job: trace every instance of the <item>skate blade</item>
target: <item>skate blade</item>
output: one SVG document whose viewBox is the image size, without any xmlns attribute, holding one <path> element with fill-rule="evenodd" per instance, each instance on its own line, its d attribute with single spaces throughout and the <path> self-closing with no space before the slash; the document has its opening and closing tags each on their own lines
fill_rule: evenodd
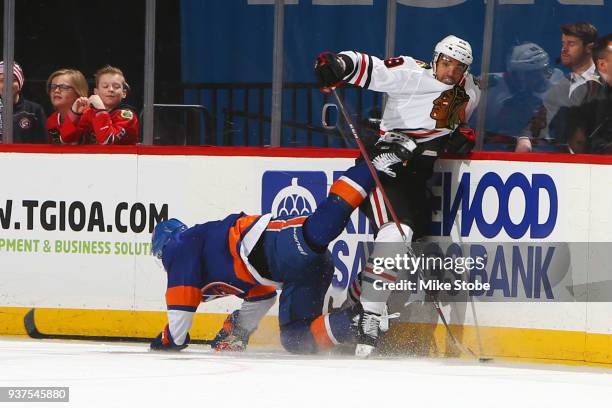
<svg viewBox="0 0 612 408">
<path fill-rule="evenodd" d="M 361 358 L 366 358 L 370 356 L 373 352 L 375 348 L 374 346 L 363 344 L 357 344 L 355 351 L 355 356 Z"/>
</svg>

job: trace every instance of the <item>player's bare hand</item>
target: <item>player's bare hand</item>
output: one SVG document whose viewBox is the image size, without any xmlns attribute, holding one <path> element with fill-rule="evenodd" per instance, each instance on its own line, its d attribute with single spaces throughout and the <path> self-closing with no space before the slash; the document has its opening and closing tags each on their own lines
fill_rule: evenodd
<svg viewBox="0 0 612 408">
<path fill-rule="evenodd" d="M 515 148 L 515 152 L 523 153 L 530 152 L 531 152 L 532 148 L 532 144 L 530 139 L 522 137 L 517 140 L 517 143 Z"/>
</svg>

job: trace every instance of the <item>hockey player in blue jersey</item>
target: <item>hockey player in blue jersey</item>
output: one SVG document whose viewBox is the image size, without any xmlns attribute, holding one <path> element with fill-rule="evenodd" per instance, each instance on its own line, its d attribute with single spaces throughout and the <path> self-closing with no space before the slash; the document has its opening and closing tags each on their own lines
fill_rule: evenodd
<svg viewBox="0 0 612 408">
<path fill-rule="evenodd" d="M 322 314 L 324 298 L 332 279 L 334 267 L 327 245 L 342 232 L 351 215 L 376 185 L 365 162 L 350 168 L 332 185 L 328 196 L 310 216 L 272 218 L 271 214 L 260 215 L 232 214 L 222 220 L 206 222 L 189 228 L 180 221 L 173 219 L 159 223 L 154 230 L 152 238 L 152 254 L 162 260 L 167 276 L 166 300 L 168 313 L 168 324 L 151 344 L 152 350 L 180 350 L 188 346 L 193 316 L 199 304 L 223 296 L 234 295 L 244 300 L 241 308 L 230 315 L 211 345 L 218 350 L 242 350 L 261 319 L 275 302 L 277 289 L 281 290 L 279 302 L 279 319 L 281 343 L 287 351 L 295 353 L 310 353 L 354 340 L 361 313 L 360 305 L 328 314 Z M 372 162 L 377 171 L 392 175 L 394 166 L 399 166 L 413 155 L 410 147 L 395 143 L 381 143 L 371 153 Z"/>
</svg>

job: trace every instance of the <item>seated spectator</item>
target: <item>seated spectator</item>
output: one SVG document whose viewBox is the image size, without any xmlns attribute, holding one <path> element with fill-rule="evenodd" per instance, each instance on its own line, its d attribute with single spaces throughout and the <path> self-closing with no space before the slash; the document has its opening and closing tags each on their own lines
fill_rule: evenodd
<svg viewBox="0 0 612 408">
<path fill-rule="evenodd" d="M 571 120 L 572 126 L 567 127 L 572 131 L 568 136 L 569 140 L 580 137 L 580 131 L 586 135 L 586 152 L 598 154 L 612 154 L 612 32 L 596 41 L 593 50 L 593 58 L 600 80 L 591 80 L 587 82 L 589 88 L 584 102 L 580 106 L 568 108 L 568 116 Z"/>
<path fill-rule="evenodd" d="M 94 90 L 94 95 L 90 96 L 88 101 L 90 107 L 83 112 L 81 119 L 81 126 L 90 127 L 92 131 L 90 143 L 101 144 L 111 144 L 134 145 L 138 142 L 139 127 L 137 115 L 135 109 L 124 103 L 128 90 L 128 86 L 121 70 L 111 66 L 106 66 L 96 71 L 95 78 L 96 86 Z"/>
<path fill-rule="evenodd" d="M 576 106 L 582 103 L 587 93 L 587 81 L 598 79 L 592 57 L 592 49 L 598 33 L 596 28 L 592 24 L 585 22 L 562 24 L 561 29 L 560 58 L 557 60 L 571 72 L 563 78 L 554 84 L 546 94 L 543 101 L 546 112 L 544 127 L 539 134 L 540 138 L 560 146 L 567 144 L 565 151 L 580 153 L 586 147 L 584 135 L 581 131 L 569 137 L 570 133 L 578 129 L 576 120 L 566 114 L 567 107 Z M 526 152 L 531 150 L 531 134 L 528 129 L 523 132 L 524 137 L 519 140 Z"/>
<path fill-rule="evenodd" d="M 565 90 L 567 97 L 580 103 L 585 96 L 586 89 L 583 85 L 589 80 L 596 78 L 596 68 L 593 62 L 593 55 L 592 50 L 598 34 L 596 27 L 587 22 L 578 22 L 576 23 L 565 24 L 561 26 L 561 54 L 559 59 L 562 65 L 569 69 L 568 79 Z"/>
<path fill-rule="evenodd" d="M 83 112 L 89 105 L 88 97 L 88 85 L 84 76 L 79 70 L 65 68 L 56 71 L 51 74 L 47 81 L 47 88 L 51 103 L 55 111 L 47 120 L 47 130 L 49 143 L 60 144 L 79 144 L 84 143 L 83 135 L 87 133 L 87 129 L 82 127 L 79 123 Z"/>
<path fill-rule="evenodd" d="M 45 126 L 46 116 L 42 107 L 36 103 L 25 99 L 20 95 L 25 81 L 25 77 L 21 67 L 16 61 L 13 65 L 13 143 L 47 143 Z M 4 95 L 4 62 L 0 60 L 0 96 Z M 0 133 L 2 131 L 0 126 Z M 6 103 L 6 101 L 1 102 Z"/>
<path fill-rule="evenodd" d="M 563 73 L 557 69 L 551 69 L 549 55 L 537 44 L 528 42 L 513 47 L 507 58 L 506 73 L 493 73 L 488 75 L 488 86 L 485 143 L 509 143 L 514 144 L 514 140 L 524 137 L 525 129 L 530 132 L 529 137 L 540 138 L 540 132 L 545 128 L 547 121 L 544 103 L 544 97 L 551 86 L 563 78 Z"/>
</svg>

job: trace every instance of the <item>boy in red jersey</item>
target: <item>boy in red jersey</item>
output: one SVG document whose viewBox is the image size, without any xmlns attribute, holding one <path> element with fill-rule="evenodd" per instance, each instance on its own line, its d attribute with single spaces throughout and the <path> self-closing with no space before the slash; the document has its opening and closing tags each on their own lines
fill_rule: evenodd
<svg viewBox="0 0 612 408">
<path fill-rule="evenodd" d="M 91 142 L 97 144 L 109 144 L 132 145 L 137 144 L 139 132 L 139 125 L 137 115 L 134 109 L 123 102 L 127 95 L 128 86 L 122 71 L 116 67 L 106 66 L 97 71 L 95 75 L 96 85 L 93 95 L 88 98 L 90 107 L 83 112 L 81 120 L 92 127 Z"/>
</svg>

